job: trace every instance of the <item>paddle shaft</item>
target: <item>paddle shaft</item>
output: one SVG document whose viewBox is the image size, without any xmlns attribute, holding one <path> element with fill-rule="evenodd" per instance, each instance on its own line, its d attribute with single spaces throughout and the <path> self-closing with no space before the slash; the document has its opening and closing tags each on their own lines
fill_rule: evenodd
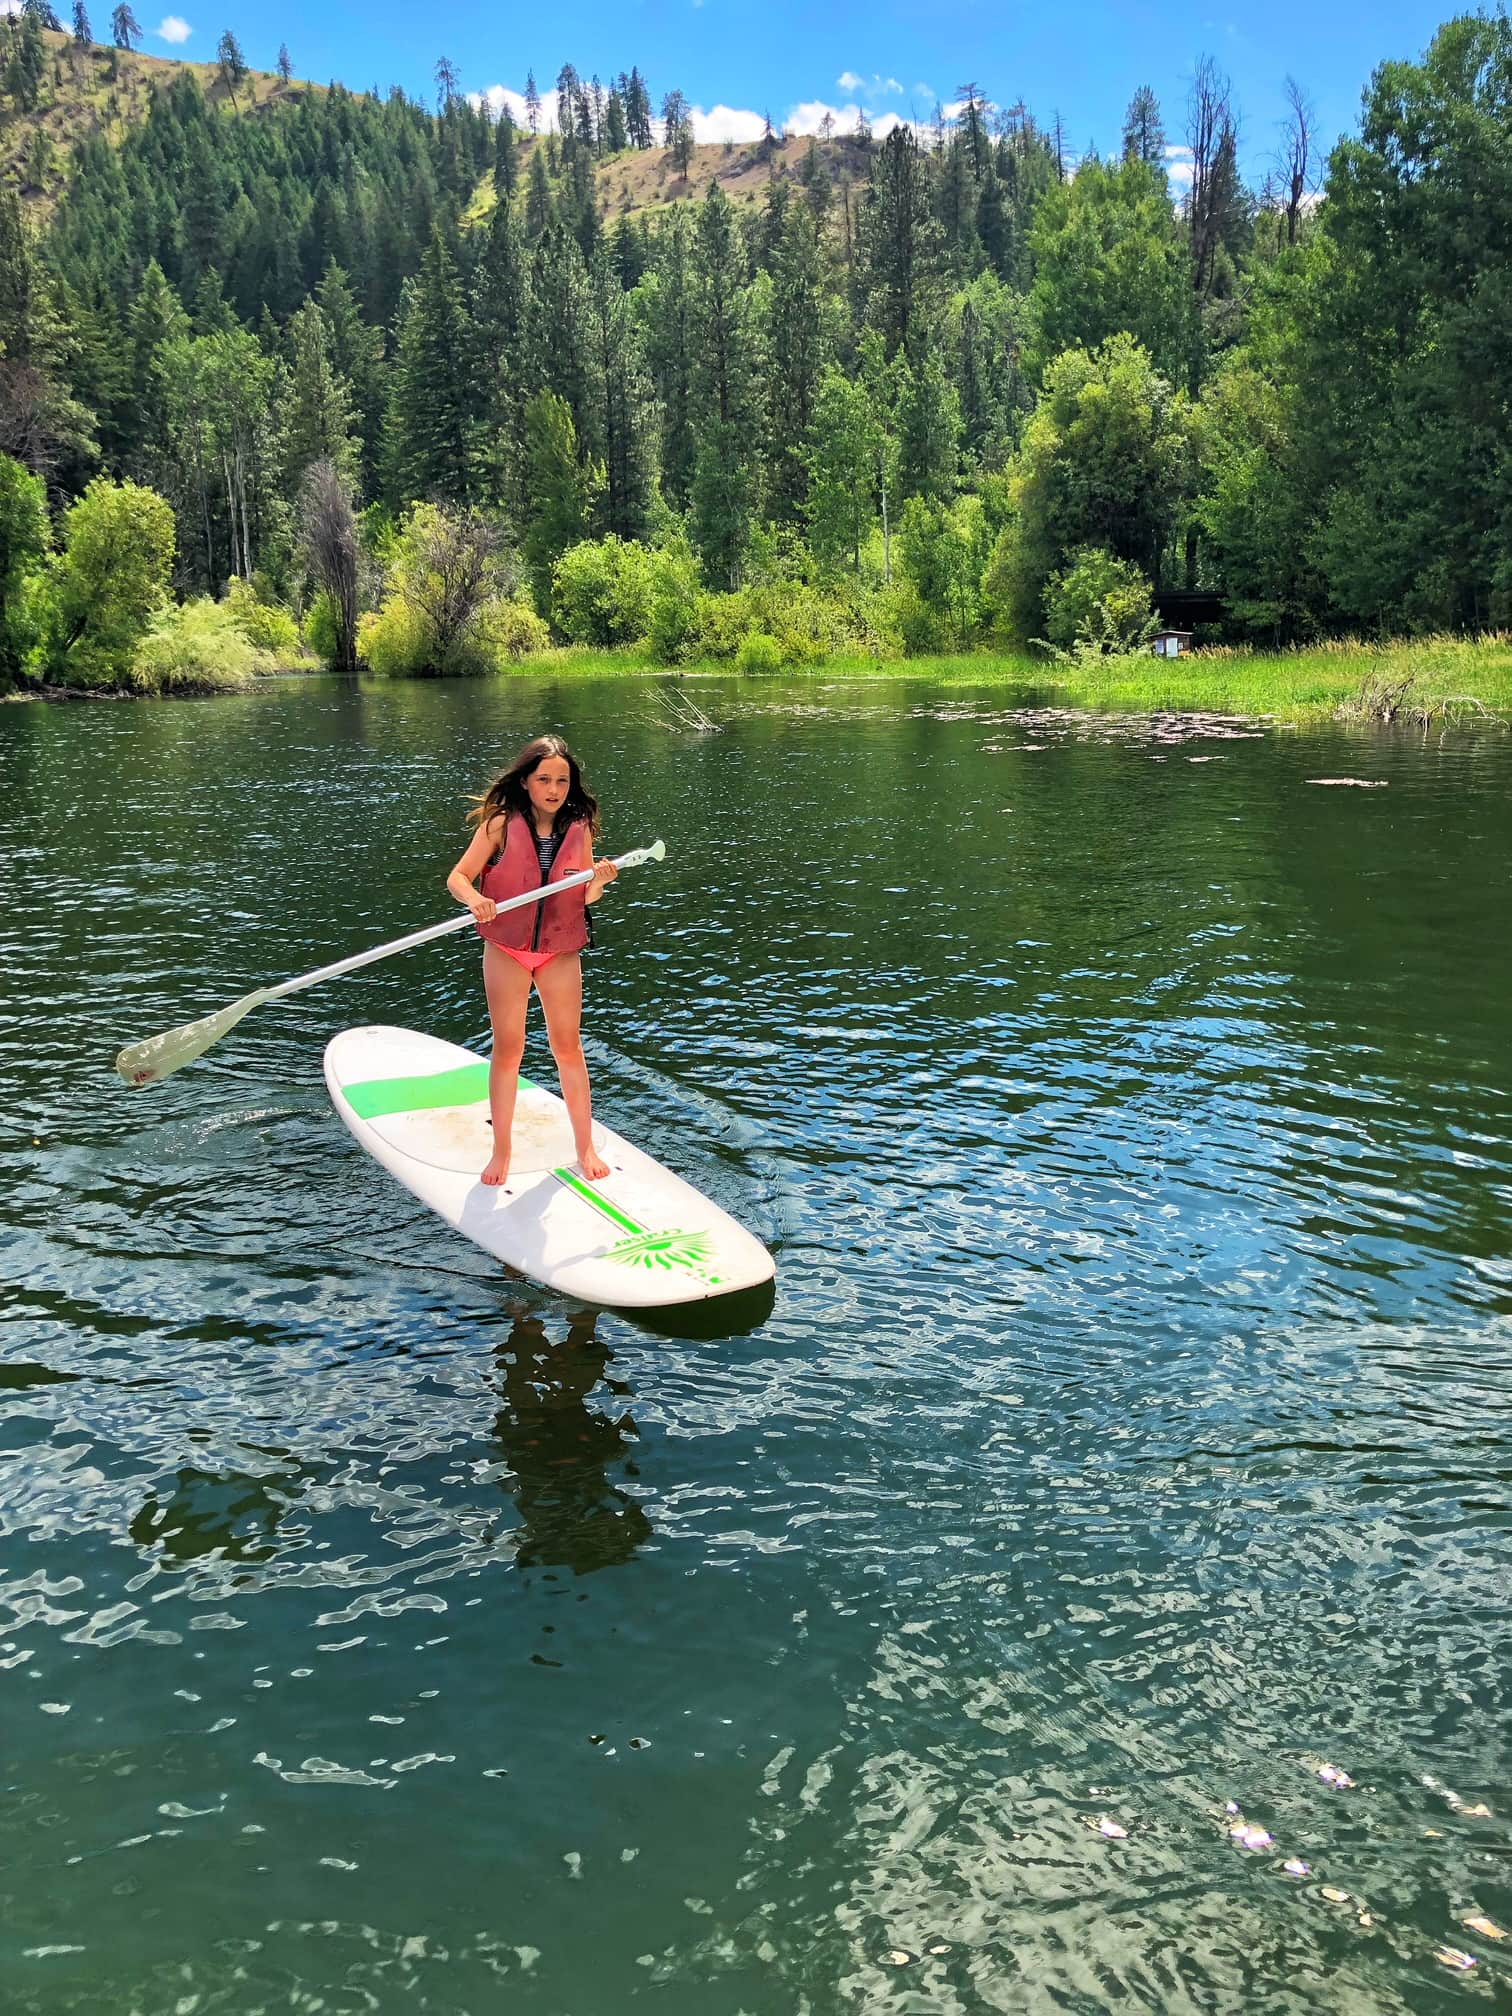
<svg viewBox="0 0 1512 2016">
<path fill-rule="evenodd" d="M 264 1001 L 282 997 L 471 926 L 476 921 L 469 909 L 459 916 L 258 991 Z M 594 870 L 584 870 L 496 905 L 496 915 L 526 906 L 541 899 L 586 884 L 594 879 Z M 648 858 L 649 849 L 636 849 L 614 860 L 616 868 L 639 866 Z"/>
<path fill-rule="evenodd" d="M 116 1069 L 130 1086 L 154 1083 L 202 1055 L 258 1006 L 469 926 L 474 920 L 470 909 L 462 915 L 296 977 L 257 990 L 196 1021 L 123 1048 L 116 1057 Z M 593 880 L 594 870 L 586 870 L 534 889 L 494 907 L 497 915 Z M 647 847 L 628 852 L 614 860 L 616 869 L 664 859 L 666 846 L 659 839 Z"/>
</svg>

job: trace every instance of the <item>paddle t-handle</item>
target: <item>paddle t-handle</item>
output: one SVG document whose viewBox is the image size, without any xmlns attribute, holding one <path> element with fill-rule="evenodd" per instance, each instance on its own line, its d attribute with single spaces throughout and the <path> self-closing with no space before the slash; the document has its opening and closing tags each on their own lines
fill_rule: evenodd
<svg viewBox="0 0 1512 2016">
<path fill-rule="evenodd" d="M 470 909 L 459 916 L 293 978 L 256 990 L 206 1017 L 122 1048 L 115 1061 L 116 1069 L 127 1085 L 137 1087 L 156 1082 L 200 1056 L 256 1007 L 474 925 Z M 496 905 L 496 916 L 595 879 L 592 868 L 536 888 Z M 613 859 L 617 870 L 664 860 L 665 843 L 660 839 Z"/>
</svg>

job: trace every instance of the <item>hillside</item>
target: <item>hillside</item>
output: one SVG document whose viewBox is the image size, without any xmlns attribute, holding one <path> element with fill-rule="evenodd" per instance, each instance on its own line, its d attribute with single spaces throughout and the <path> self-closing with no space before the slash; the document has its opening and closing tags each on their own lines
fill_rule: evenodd
<svg viewBox="0 0 1512 2016">
<path fill-rule="evenodd" d="M 282 102 L 296 102 L 314 87 L 294 81 L 286 85 L 276 73 L 247 71 L 232 101 L 216 63 L 197 63 L 117 49 L 97 42 L 82 49 L 69 34 L 42 30 L 47 62 L 37 84 L 37 102 L 31 110 L 19 109 L 10 90 L 0 90 L 0 183 L 15 188 L 37 213 L 48 214 L 64 190 L 74 150 L 91 137 L 102 136 L 116 143 L 145 120 L 151 102 L 185 72 L 194 73 L 208 102 L 240 113 Z M 0 83 L 4 82 L 8 37 L 15 32 L 10 23 L 0 29 Z"/>
<path fill-rule="evenodd" d="M 198 63 L 93 44 L 82 50 L 70 35 L 43 30 L 47 59 L 33 110 L 19 110 L 11 93 L 0 89 L 0 183 L 13 187 L 39 216 L 49 215 L 67 183 L 72 155 L 83 141 L 98 135 L 116 144 L 145 120 L 154 96 L 165 93 L 180 74 L 194 73 L 207 102 L 233 116 L 293 103 L 322 87 L 260 71 L 248 71 L 232 100 L 216 63 Z M 737 206 L 759 201 L 772 174 L 795 173 L 809 151 L 810 140 L 795 136 L 775 145 L 719 143 L 695 146 L 686 178 L 676 173 L 669 148 L 629 149 L 600 159 L 595 168 L 598 207 L 606 223 L 684 200 L 701 200 L 715 180 Z M 857 141 L 836 138 L 815 143 L 831 177 L 865 178 L 865 150 Z M 496 203 L 491 179 L 485 176 L 467 213 L 469 222 L 485 221 Z M 527 169 L 534 142 L 525 134 L 520 145 L 521 172 Z M 6 28 L 0 28 L 0 84 L 4 79 Z"/>
</svg>

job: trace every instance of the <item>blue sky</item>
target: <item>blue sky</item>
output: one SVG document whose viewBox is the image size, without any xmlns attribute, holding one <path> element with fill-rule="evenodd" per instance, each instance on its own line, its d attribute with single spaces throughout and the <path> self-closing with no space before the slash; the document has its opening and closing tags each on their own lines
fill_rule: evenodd
<svg viewBox="0 0 1512 2016">
<path fill-rule="evenodd" d="M 1211 53 L 1234 81 L 1246 170 L 1258 181 L 1276 144 L 1285 76 L 1293 73 L 1315 105 L 1324 147 L 1357 123 L 1361 93 L 1375 64 L 1390 56 L 1417 56 L 1450 9 L 1413 0 L 1382 0 L 1368 8 L 1274 0 L 1263 10 L 1212 0 L 1076 0 L 1022 11 L 972 0 L 895 0 L 814 8 L 794 0 L 572 0 L 537 12 L 464 3 L 433 11 L 385 0 L 358 8 L 326 0 L 218 1 L 214 19 L 186 0 L 177 15 L 153 15 L 139 5 L 148 50 L 210 61 L 221 29 L 231 26 L 256 67 L 271 68 L 285 40 L 297 75 L 434 96 L 434 61 L 444 53 L 459 68 L 463 89 L 521 91 L 531 68 L 544 95 L 566 60 L 587 76 L 640 66 L 656 102 L 674 85 L 698 108 L 701 137 L 743 137 L 764 111 L 798 131 L 813 128 L 828 106 L 842 122 L 862 105 L 880 127 L 897 117 L 926 119 L 970 77 L 1000 104 L 1022 99 L 1045 125 L 1059 111 L 1072 149 L 1115 149 L 1125 107 L 1135 88 L 1148 82 L 1160 99 L 1170 142 L 1181 141 L 1186 96 L 1197 55 Z"/>
</svg>

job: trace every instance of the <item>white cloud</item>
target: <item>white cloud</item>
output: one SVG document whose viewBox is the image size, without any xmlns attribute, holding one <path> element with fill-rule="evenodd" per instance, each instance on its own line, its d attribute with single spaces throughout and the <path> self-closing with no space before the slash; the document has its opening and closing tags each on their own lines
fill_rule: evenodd
<svg viewBox="0 0 1512 2016">
<path fill-rule="evenodd" d="M 168 14 L 153 32 L 157 37 L 176 46 L 185 43 L 191 36 L 193 32 L 191 25 L 181 17 Z"/>
<path fill-rule="evenodd" d="M 800 136 L 819 135 L 827 116 L 833 121 L 833 130 L 839 134 L 853 134 L 858 130 L 863 114 L 863 108 L 854 102 L 837 106 L 820 100 L 802 102 L 792 107 L 784 123 L 787 133 Z M 876 115 L 866 113 L 873 137 L 884 140 L 890 132 L 906 122 L 893 112 Z"/>
<path fill-rule="evenodd" d="M 836 80 L 839 89 L 850 94 L 868 92 L 875 95 L 902 95 L 904 87 L 896 78 L 878 73 L 873 73 L 868 77 L 847 68 Z"/>
<path fill-rule="evenodd" d="M 746 143 L 760 140 L 765 133 L 766 123 L 764 115 L 751 111 L 734 108 L 720 104 L 706 111 L 700 107 L 691 107 L 690 116 L 696 142 L 701 144 L 727 141 Z"/>
<path fill-rule="evenodd" d="M 491 117 L 497 121 L 507 105 L 515 126 L 528 134 L 529 128 L 528 111 L 523 93 L 501 84 L 495 84 L 482 91 L 468 94 L 469 101 L 475 108 L 486 109 Z M 554 92 L 542 96 L 539 115 L 540 131 L 554 131 L 558 127 Z"/>
<path fill-rule="evenodd" d="M 894 112 L 871 114 L 855 101 L 840 106 L 818 99 L 797 104 L 782 119 L 773 113 L 773 126 L 791 136 L 819 135 L 827 115 L 833 122 L 834 133 L 854 134 L 865 115 L 874 138 L 881 141 L 899 126 L 910 123 Z M 706 110 L 698 105 L 689 109 L 695 140 L 698 144 L 751 144 L 763 139 L 766 127 L 765 113 L 718 103 Z M 517 128 L 529 130 L 524 95 L 511 86 L 496 84 L 468 95 L 470 103 L 497 120 L 507 106 Z M 555 98 L 554 93 L 542 95 L 540 129 L 544 132 L 557 130 Z"/>
<path fill-rule="evenodd" d="M 1183 144 L 1170 143 L 1165 146 L 1164 151 L 1167 176 L 1170 181 L 1180 185 L 1188 184 L 1195 178 L 1191 147 Z"/>
</svg>

